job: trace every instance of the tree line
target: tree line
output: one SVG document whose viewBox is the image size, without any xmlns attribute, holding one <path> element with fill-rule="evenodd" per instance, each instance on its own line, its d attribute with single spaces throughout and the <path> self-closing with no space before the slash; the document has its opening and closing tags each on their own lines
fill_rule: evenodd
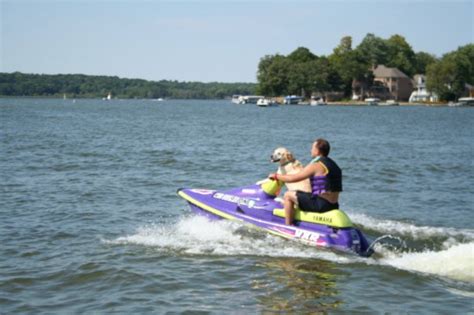
<svg viewBox="0 0 474 315">
<path fill-rule="evenodd" d="M 369 88 L 374 84 L 372 70 L 377 64 L 397 68 L 410 77 L 416 74 L 425 74 L 427 89 L 437 94 L 441 100 L 449 101 L 464 96 L 466 84 L 474 85 L 474 44 L 468 44 L 444 55 L 440 58 L 426 52 L 415 52 L 403 36 L 397 35 L 384 39 L 369 33 L 357 47 L 353 48 L 351 36 L 343 37 L 338 45 L 329 56 L 317 56 L 305 47 L 300 47 L 286 56 L 281 54 L 267 55 L 261 58 L 257 70 L 257 83 L 221 83 L 183 82 L 162 80 L 158 81 L 150 81 L 139 79 L 127 79 L 114 76 L 94 76 L 78 74 L 60 74 L 56 75 L 13 73 L 0 73 L 0 96 L 32 96 L 61 97 L 65 94 L 72 98 L 101 98 L 111 93 L 115 98 L 168 98 L 191 99 L 221 99 L 236 94 L 250 95 L 257 94 L 269 96 L 300 95 L 308 97 L 314 93 L 319 94 L 335 92 L 347 98 L 351 96 L 353 85 L 357 84 Z"/>
<path fill-rule="evenodd" d="M 353 84 L 356 82 L 365 86 L 370 87 L 374 84 L 372 70 L 375 66 L 380 65 L 397 68 L 410 77 L 416 74 L 425 74 L 427 78 L 427 88 L 438 95 L 441 100 L 453 100 L 463 95 L 466 84 L 474 85 L 474 44 L 469 44 L 454 51 L 446 54 L 440 58 L 426 52 L 415 52 L 403 36 L 397 35 L 384 39 L 369 33 L 356 48 L 352 48 L 352 40 L 350 36 L 343 37 L 338 45 L 330 56 L 317 56 L 305 47 L 300 47 L 287 55 L 276 54 L 264 56 L 259 62 L 257 76 L 258 85 L 256 93 L 270 96 L 289 95 L 299 95 L 307 97 L 314 93 L 338 92 L 347 97 L 351 96 Z"/>
<path fill-rule="evenodd" d="M 0 96 L 28 96 L 61 97 L 65 94 L 70 98 L 102 98 L 111 93 L 113 97 L 124 98 L 164 98 L 187 99 L 220 99 L 228 97 L 234 94 L 255 94 L 256 84 L 252 83 L 220 83 L 184 82 L 161 80 L 163 81 L 150 81 L 139 79 L 127 79 L 114 76 L 96 76 L 77 74 L 60 74 L 56 75 L 36 74 L 27 74 L 17 72 L 13 73 L 0 73 Z"/>
</svg>

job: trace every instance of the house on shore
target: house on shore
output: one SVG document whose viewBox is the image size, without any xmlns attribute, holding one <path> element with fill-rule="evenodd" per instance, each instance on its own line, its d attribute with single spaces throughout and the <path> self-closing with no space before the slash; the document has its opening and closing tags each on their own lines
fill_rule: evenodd
<svg viewBox="0 0 474 315">
<path fill-rule="evenodd" d="M 408 101 L 409 98 L 413 90 L 413 83 L 411 78 L 397 68 L 390 68 L 383 65 L 379 65 L 373 68 L 372 72 L 373 76 L 373 83 L 369 80 L 362 81 L 354 80 L 352 81 L 353 100 L 361 100 L 368 97 L 373 98 L 377 98 L 384 100 Z"/>
<path fill-rule="evenodd" d="M 407 101 L 409 98 L 413 90 L 413 84 L 411 79 L 403 72 L 396 68 L 390 68 L 383 65 L 379 65 L 373 70 L 374 80 L 374 86 L 377 86 L 377 83 L 387 88 L 390 98 L 399 101 Z"/>
<path fill-rule="evenodd" d="M 434 93 L 429 92 L 426 88 L 426 76 L 421 74 L 418 74 L 414 76 L 414 83 L 415 89 L 411 94 L 409 98 L 409 102 L 437 102 L 438 100 L 438 96 Z"/>
</svg>

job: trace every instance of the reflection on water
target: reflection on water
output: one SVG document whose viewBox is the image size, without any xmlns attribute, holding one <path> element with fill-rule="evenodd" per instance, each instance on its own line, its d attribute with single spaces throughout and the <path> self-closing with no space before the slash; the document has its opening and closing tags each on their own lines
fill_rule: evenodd
<svg viewBox="0 0 474 315">
<path fill-rule="evenodd" d="M 340 298 L 336 283 L 337 278 L 344 276 L 334 263 L 326 261 L 312 259 L 292 258 L 280 258 L 276 259 L 270 259 L 260 262 L 261 266 L 267 270 L 265 278 L 253 281 L 252 288 L 260 292 L 257 299 L 263 310 L 268 311 L 292 311 L 317 313 L 318 312 L 327 312 L 338 308 L 343 302 Z"/>
</svg>

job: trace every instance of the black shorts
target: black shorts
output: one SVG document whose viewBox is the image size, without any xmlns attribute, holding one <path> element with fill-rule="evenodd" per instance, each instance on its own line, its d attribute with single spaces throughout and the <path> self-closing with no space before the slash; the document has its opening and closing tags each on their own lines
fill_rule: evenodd
<svg viewBox="0 0 474 315">
<path fill-rule="evenodd" d="M 301 210 L 306 211 L 323 213 L 331 210 L 340 208 L 338 203 L 333 204 L 325 199 L 318 196 L 314 196 L 310 193 L 300 191 L 296 191 L 296 194 L 298 202 L 298 206 Z"/>
</svg>

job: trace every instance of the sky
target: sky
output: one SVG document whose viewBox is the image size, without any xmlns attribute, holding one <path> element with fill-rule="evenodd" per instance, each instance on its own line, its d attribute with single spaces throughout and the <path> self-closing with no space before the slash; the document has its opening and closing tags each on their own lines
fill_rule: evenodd
<svg viewBox="0 0 474 315">
<path fill-rule="evenodd" d="M 282 54 L 287 55 L 299 47 L 306 47 L 318 56 L 331 54 L 343 36 L 352 36 L 354 49 L 369 32 L 386 39 L 395 34 L 404 36 L 415 52 L 424 51 L 439 57 L 464 45 L 474 43 L 474 0 L 412 1 L 367 0 L 363 1 L 347 0 L 295 0 L 211 1 L 205 0 L 181 1 L 105 0 L 0 0 L 0 72 L 14 72 L 50 74 L 79 73 L 93 75 L 106 75 L 157 81 L 164 80 L 213 82 L 255 82 L 259 60 L 266 55 Z"/>
</svg>

